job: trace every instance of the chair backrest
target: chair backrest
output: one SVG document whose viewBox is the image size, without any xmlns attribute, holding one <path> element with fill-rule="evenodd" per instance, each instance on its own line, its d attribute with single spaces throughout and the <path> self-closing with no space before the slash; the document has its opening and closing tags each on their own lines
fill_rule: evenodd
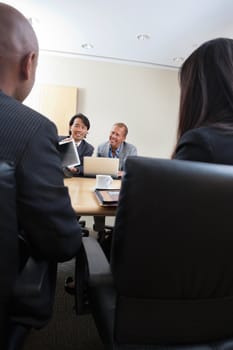
<svg viewBox="0 0 233 350">
<path fill-rule="evenodd" d="M 201 342 L 233 336 L 233 166 L 228 166 L 185 161 L 134 157 L 129 157 L 126 162 L 126 174 L 123 179 L 113 238 L 111 267 L 117 292 L 117 303 L 115 318 L 115 336 L 117 342 L 129 344 L 159 344 Z"/>
<path fill-rule="evenodd" d="M 17 227 L 16 206 L 16 196 L 15 175 L 13 163 L 2 161 L 0 161 L 0 277 L 1 275 L 0 282 L 0 349 L 5 349 L 3 344 L 6 339 L 3 339 L 3 335 L 7 335 L 8 323 L 9 302 L 13 286 L 15 282 L 18 270 L 19 263 L 18 250 L 18 241 L 17 237 L 18 233 Z"/>
</svg>

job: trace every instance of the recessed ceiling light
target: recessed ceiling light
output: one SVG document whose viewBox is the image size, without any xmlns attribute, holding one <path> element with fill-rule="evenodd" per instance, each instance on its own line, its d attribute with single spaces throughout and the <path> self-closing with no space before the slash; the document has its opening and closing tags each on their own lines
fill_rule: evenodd
<svg viewBox="0 0 233 350">
<path fill-rule="evenodd" d="M 139 34 L 137 34 L 136 37 L 138 40 L 149 40 L 150 39 L 150 35 L 149 34 L 141 33 Z"/>
<path fill-rule="evenodd" d="M 90 43 L 85 43 L 80 46 L 85 49 L 91 49 L 95 47 Z"/>
<path fill-rule="evenodd" d="M 184 61 L 184 57 L 174 57 L 173 60 L 174 62 L 179 63 L 183 62 Z"/>
</svg>

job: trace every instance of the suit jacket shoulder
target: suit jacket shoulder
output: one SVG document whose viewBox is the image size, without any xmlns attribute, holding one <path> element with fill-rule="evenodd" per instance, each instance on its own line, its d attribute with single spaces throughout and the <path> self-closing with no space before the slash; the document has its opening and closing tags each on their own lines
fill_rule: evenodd
<svg viewBox="0 0 233 350">
<path fill-rule="evenodd" d="M 37 112 L 19 102 L 12 98 L 0 92 L 0 114 L 1 132 L 0 134 L 1 138 L 0 142 L 1 146 L 0 152 L 0 156 L 9 159 L 13 160 L 16 165 L 17 165 L 23 153 L 31 139 L 35 138 L 39 129 L 52 124 L 48 119 Z M 9 136 L 11 136 L 11 141 L 9 137 Z M 53 125 L 54 129 L 56 127 Z"/>
<path fill-rule="evenodd" d="M 130 155 L 137 155 L 137 150 L 135 146 L 127 142 L 125 142 L 123 143 L 123 147 L 122 151 L 125 155 L 129 156 Z"/>
<path fill-rule="evenodd" d="M 85 140 L 82 140 L 81 144 L 80 145 L 79 147 L 78 145 L 78 151 L 80 158 L 83 158 L 85 156 L 92 156 L 94 151 L 94 147 L 89 143 Z"/>
<path fill-rule="evenodd" d="M 100 157 L 108 157 L 109 155 L 109 142 L 107 141 L 108 142 L 101 143 L 97 148 L 97 156 Z"/>
<path fill-rule="evenodd" d="M 202 127 L 200 128 L 192 129 L 184 134 L 179 141 L 176 149 L 174 158 L 178 159 L 198 161 L 205 162 L 216 163 L 229 164 L 233 164 L 233 133 L 219 128 L 213 127 Z"/>
</svg>

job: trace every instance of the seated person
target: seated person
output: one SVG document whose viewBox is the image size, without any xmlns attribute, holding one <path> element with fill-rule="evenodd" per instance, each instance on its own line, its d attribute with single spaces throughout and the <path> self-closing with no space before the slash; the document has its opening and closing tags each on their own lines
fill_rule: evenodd
<svg viewBox="0 0 233 350">
<path fill-rule="evenodd" d="M 32 327 L 38 328 L 44 326 L 45 318 L 51 317 L 56 281 L 56 269 L 50 265 L 70 260 L 77 254 L 81 245 L 81 230 L 72 207 L 67 189 L 64 184 L 60 158 L 56 148 L 58 135 L 55 125 L 48 119 L 22 103 L 29 94 L 34 84 L 39 51 L 38 42 L 36 35 L 27 18 L 22 15 L 17 9 L 0 2 L 0 103 L 0 116 L 1 120 L 0 137 L 0 159 L 9 161 L 15 167 L 17 212 L 18 233 L 27 243 L 28 251 L 18 246 L 16 250 L 11 245 L 14 231 L 8 228 L 2 233 L 1 240 L 9 245 L 9 249 L 1 252 L 1 262 L 9 255 L 13 255 L 6 272 L 6 285 L 1 285 L 0 296 L 0 349 L 16 348 L 16 341 L 21 340 L 21 347 L 23 348 L 23 336 Z M 20 301 L 19 295 L 13 297 L 13 287 L 17 278 L 22 270 L 24 263 L 28 259 L 28 254 L 32 255 L 38 262 L 45 261 L 51 268 L 48 273 L 51 285 L 47 285 L 45 290 L 41 285 L 43 293 L 35 296 L 35 305 L 28 305 L 26 296 L 24 306 Z M 9 187 L 14 188 L 13 182 Z M 11 344 L 5 345 L 10 340 Z M 3 190 L 0 196 L 4 196 Z M 47 295 L 44 301 L 43 295 Z M 11 330 L 15 330 L 13 336 Z"/>
<path fill-rule="evenodd" d="M 67 168 L 63 169 L 65 177 L 78 176 L 83 176 L 83 156 L 92 156 L 94 151 L 94 147 L 85 140 L 85 139 L 90 128 L 90 122 L 88 118 L 82 113 L 78 113 L 71 118 L 69 122 L 69 136 L 60 136 L 59 141 L 66 139 L 72 138 L 75 142 L 79 156 L 80 160 L 80 165 L 71 168 Z M 70 294 L 74 294 L 74 285 L 73 278 L 69 276 L 66 278 L 65 285 L 65 290 Z M 86 221 L 80 221 L 80 217 L 81 216 L 77 215 L 77 219 L 82 227 L 82 236 L 89 235 L 89 231 L 84 228 Z"/>
<path fill-rule="evenodd" d="M 135 146 L 125 141 L 128 133 L 128 127 L 123 122 L 118 122 L 113 125 L 109 136 L 109 140 L 99 145 L 97 149 L 97 156 L 102 157 L 119 158 L 119 177 L 121 177 L 123 173 L 125 160 L 129 156 L 133 156 L 137 155 L 137 150 Z M 99 232 L 104 231 L 105 223 L 105 216 L 94 216 L 94 230 Z"/>
<path fill-rule="evenodd" d="M 66 139 L 72 138 L 75 142 L 79 156 L 80 160 L 80 165 L 75 167 L 69 168 L 64 169 L 64 174 L 69 177 L 72 176 L 82 176 L 83 174 L 83 157 L 86 156 L 92 156 L 94 151 L 94 147 L 85 140 L 86 137 L 89 129 L 90 129 L 90 123 L 88 118 L 84 115 L 80 113 L 76 114 L 78 115 L 75 115 L 70 119 L 69 124 L 69 135 L 68 137 L 64 136 L 59 136 L 59 141 Z"/>
<path fill-rule="evenodd" d="M 125 124 L 120 122 L 121 123 L 115 123 L 112 128 L 110 132 L 109 139 L 108 141 L 98 146 L 97 153 L 97 157 L 102 157 L 119 158 L 119 177 L 121 177 L 123 173 L 124 168 L 124 164 L 127 157 L 131 155 L 137 155 L 137 150 L 135 146 L 125 141 L 128 133 L 128 128 Z M 106 242 L 106 250 L 103 246 L 101 242 L 105 234 L 105 216 L 94 216 L 94 230 L 98 232 L 98 239 L 103 249 L 108 256 L 109 254 L 110 242 Z M 75 292 L 74 286 L 75 284 L 74 278 L 70 276 L 66 279 L 65 286 L 65 290 L 70 294 L 74 294 Z M 111 241 L 111 237 L 109 236 L 109 237 Z"/>
<path fill-rule="evenodd" d="M 103 143 L 98 146 L 97 151 L 97 155 L 98 157 L 102 157 L 119 158 L 119 176 L 121 176 L 123 171 L 125 161 L 127 157 L 133 155 L 131 156 L 137 155 L 137 150 L 135 146 L 125 141 L 128 133 L 128 129 L 126 125 L 123 123 L 119 122 L 114 124 L 110 132 L 109 139 L 108 141 Z"/>
</svg>

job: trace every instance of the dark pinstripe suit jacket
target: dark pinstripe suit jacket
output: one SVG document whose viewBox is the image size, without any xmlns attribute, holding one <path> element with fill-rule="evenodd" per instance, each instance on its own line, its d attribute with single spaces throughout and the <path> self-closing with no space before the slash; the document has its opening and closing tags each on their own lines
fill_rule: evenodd
<svg viewBox="0 0 233 350">
<path fill-rule="evenodd" d="M 17 194 L 17 207 L 19 224 L 31 247 L 33 253 L 38 256 L 53 261 L 63 261 L 72 258 L 77 252 L 79 248 L 81 240 L 81 231 L 76 219 L 76 216 L 71 206 L 67 188 L 64 187 L 63 180 L 63 173 L 59 153 L 57 149 L 57 133 L 56 128 L 53 123 L 46 118 L 12 98 L 0 92 L 0 159 L 9 160 L 14 161 L 16 168 Z"/>
</svg>

